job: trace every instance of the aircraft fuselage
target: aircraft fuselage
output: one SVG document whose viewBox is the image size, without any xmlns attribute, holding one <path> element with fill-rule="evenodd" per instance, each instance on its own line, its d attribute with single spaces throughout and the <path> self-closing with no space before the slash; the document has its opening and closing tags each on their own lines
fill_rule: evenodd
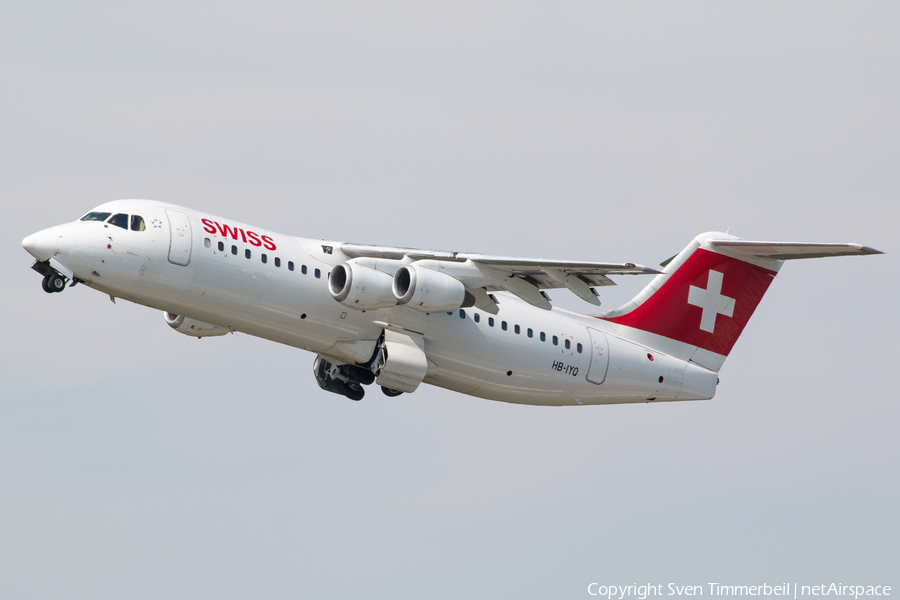
<svg viewBox="0 0 900 600">
<path fill-rule="evenodd" d="M 526 303 L 511 295 L 500 295 L 497 315 L 472 307 L 445 312 L 423 313 L 404 306 L 363 311 L 337 303 L 327 287 L 332 268 L 350 259 L 341 249 L 341 243 L 289 236 L 198 211 L 159 202 L 132 200 L 106 203 L 93 211 L 130 215 L 126 228 L 99 220 L 82 220 L 41 231 L 22 242 L 30 252 L 71 279 L 116 298 L 123 299 L 230 331 L 242 332 L 315 353 L 335 364 L 363 364 L 371 360 L 386 329 L 421 333 L 428 365 L 423 382 L 486 399 L 534 405 L 579 405 L 676 400 L 707 399 L 714 396 L 717 374 L 682 359 L 620 337 L 618 328 L 602 319 L 555 308 L 545 310 Z M 140 216 L 143 229 L 132 220 Z"/>
</svg>

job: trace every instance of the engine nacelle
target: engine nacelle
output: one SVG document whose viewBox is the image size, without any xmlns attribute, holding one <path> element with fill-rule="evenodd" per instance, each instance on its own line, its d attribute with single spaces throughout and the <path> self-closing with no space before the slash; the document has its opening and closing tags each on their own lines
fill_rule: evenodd
<svg viewBox="0 0 900 600">
<path fill-rule="evenodd" d="M 475 299 L 458 279 L 444 273 L 412 264 L 401 267 L 396 271 L 393 281 L 393 294 L 398 303 L 420 312 L 429 313 L 453 311 L 462 307 L 473 306 Z"/>
<path fill-rule="evenodd" d="M 331 272 L 328 284 L 329 290 L 333 298 L 344 305 L 357 310 L 372 310 L 392 307 L 398 304 L 392 293 L 392 279 L 390 275 L 381 271 L 362 266 L 351 261 L 339 264 Z"/>
<path fill-rule="evenodd" d="M 186 335 L 199 338 L 224 335 L 230 332 L 230 328 L 217 326 L 193 319 L 186 318 L 181 315 L 176 315 L 168 312 L 164 312 L 166 323 L 176 331 Z"/>
</svg>

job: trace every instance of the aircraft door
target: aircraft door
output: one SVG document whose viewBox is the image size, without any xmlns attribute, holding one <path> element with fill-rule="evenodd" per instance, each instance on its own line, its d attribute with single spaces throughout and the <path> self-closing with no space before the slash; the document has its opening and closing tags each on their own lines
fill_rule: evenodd
<svg viewBox="0 0 900 600">
<path fill-rule="evenodd" d="M 605 334 L 599 330 L 587 327 L 591 339 L 592 347 L 590 365 L 586 377 L 589 382 L 597 384 L 602 384 L 605 380 L 609 364 L 609 345 Z"/>
<path fill-rule="evenodd" d="M 192 231 L 190 221 L 188 215 L 181 211 L 176 210 L 166 209 L 170 230 L 170 246 L 168 256 L 169 262 L 176 265 L 187 266 L 190 261 L 192 249 Z"/>
</svg>

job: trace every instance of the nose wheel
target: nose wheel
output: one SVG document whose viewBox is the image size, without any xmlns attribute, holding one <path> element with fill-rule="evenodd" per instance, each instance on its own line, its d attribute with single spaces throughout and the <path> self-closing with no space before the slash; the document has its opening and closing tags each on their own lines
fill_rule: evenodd
<svg viewBox="0 0 900 600">
<path fill-rule="evenodd" d="M 54 272 L 49 272 L 44 278 L 42 282 L 42 287 L 45 292 L 50 293 L 62 292 L 66 286 L 66 279 L 58 273 Z"/>
</svg>

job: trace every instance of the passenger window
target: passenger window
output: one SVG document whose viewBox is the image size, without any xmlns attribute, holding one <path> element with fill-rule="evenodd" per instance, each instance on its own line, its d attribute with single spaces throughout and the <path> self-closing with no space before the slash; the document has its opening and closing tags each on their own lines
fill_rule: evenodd
<svg viewBox="0 0 900 600">
<path fill-rule="evenodd" d="M 514 327 L 515 334 L 520 334 L 520 327 L 517 323 Z"/>
<path fill-rule="evenodd" d="M 557 346 L 558 344 L 558 337 L 554 335 L 552 338 L 552 342 L 554 346 Z"/>
<path fill-rule="evenodd" d="M 205 238 L 204 242 L 204 246 L 207 248 L 210 248 L 211 246 L 211 242 L 210 238 Z"/>
<path fill-rule="evenodd" d="M 461 319 L 465 319 L 466 314 L 464 310 L 463 309 L 459 309 L 459 316 Z"/>
<path fill-rule="evenodd" d="M 448 317 L 449 316 L 452 316 L 453 314 L 453 312 L 451 311 L 449 312 L 447 312 Z"/>
<path fill-rule="evenodd" d="M 473 318 L 473 320 L 477 323 L 481 322 L 480 321 L 480 314 L 478 313 L 474 313 Z"/>
<path fill-rule="evenodd" d="M 305 275 L 306 273 L 307 275 L 307 267 L 306 265 L 302 265 L 301 268 L 301 273 Z"/>
<path fill-rule="evenodd" d="M 105 221 L 109 217 L 111 213 L 107 212 L 91 212 L 80 219 L 83 221 Z"/>
<path fill-rule="evenodd" d="M 224 243 L 221 241 L 219 241 L 218 244 L 218 249 L 220 252 L 224 252 L 225 248 Z"/>
<path fill-rule="evenodd" d="M 494 327 L 494 319 L 493 317 L 489 317 L 488 320 L 489 327 Z"/>
<path fill-rule="evenodd" d="M 236 245 L 232 245 L 231 248 L 231 252 L 233 255 L 237 255 L 238 254 L 238 250 Z"/>
<path fill-rule="evenodd" d="M 124 229 L 128 229 L 128 215 L 120 213 L 113 216 L 107 221 L 110 224 Z"/>
<path fill-rule="evenodd" d="M 571 342 L 569 339 L 565 339 L 567 340 L 564 340 L 564 345 L 566 349 L 570 349 L 571 347 Z"/>
<path fill-rule="evenodd" d="M 540 340 L 541 342 L 545 342 L 546 340 L 546 336 L 545 332 L 541 332 L 540 335 Z"/>
<path fill-rule="evenodd" d="M 508 329 L 508 325 L 506 321 L 502 321 L 501 323 L 501 327 L 503 331 L 507 331 Z"/>
<path fill-rule="evenodd" d="M 291 261 L 289 261 L 288 264 L 288 270 L 290 271 L 294 271 L 294 263 Z"/>
<path fill-rule="evenodd" d="M 576 347 L 576 351 L 579 353 L 582 353 L 583 351 L 583 347 L 581 343 L 577 343 Z"/>
<path fill-rule="evenodd" d="M 136 231 L 145 231 L 146 228 L 144 220 L 141 216 L 137 215 L 131 215 L 131 230 Z"/>
<path fill-rule="evenodd" d="M 533 330 L 530 328 L 528 328 L 527 331 L 527 335 L 529 338 L 533 338 Z"/>
<path fill-rule="evenodd" d="M 263 264 L 267 263 L 267 256 L 264 252 L 262 255 L 261 253 L 261 261 Z"/>
<path fill-rule="evenodd" d="M 320 269 L 316 268 L 314 271 L 314 275 L 316 278 L 320 278 L 321 274 L 321 273 Z"/>
<path fill-rule="evenodd" d="M 275 257 L 274 262 L 275 267 L 280 267 L 281 265 L 281 260 L 279 257 Z"/>
</svg>

